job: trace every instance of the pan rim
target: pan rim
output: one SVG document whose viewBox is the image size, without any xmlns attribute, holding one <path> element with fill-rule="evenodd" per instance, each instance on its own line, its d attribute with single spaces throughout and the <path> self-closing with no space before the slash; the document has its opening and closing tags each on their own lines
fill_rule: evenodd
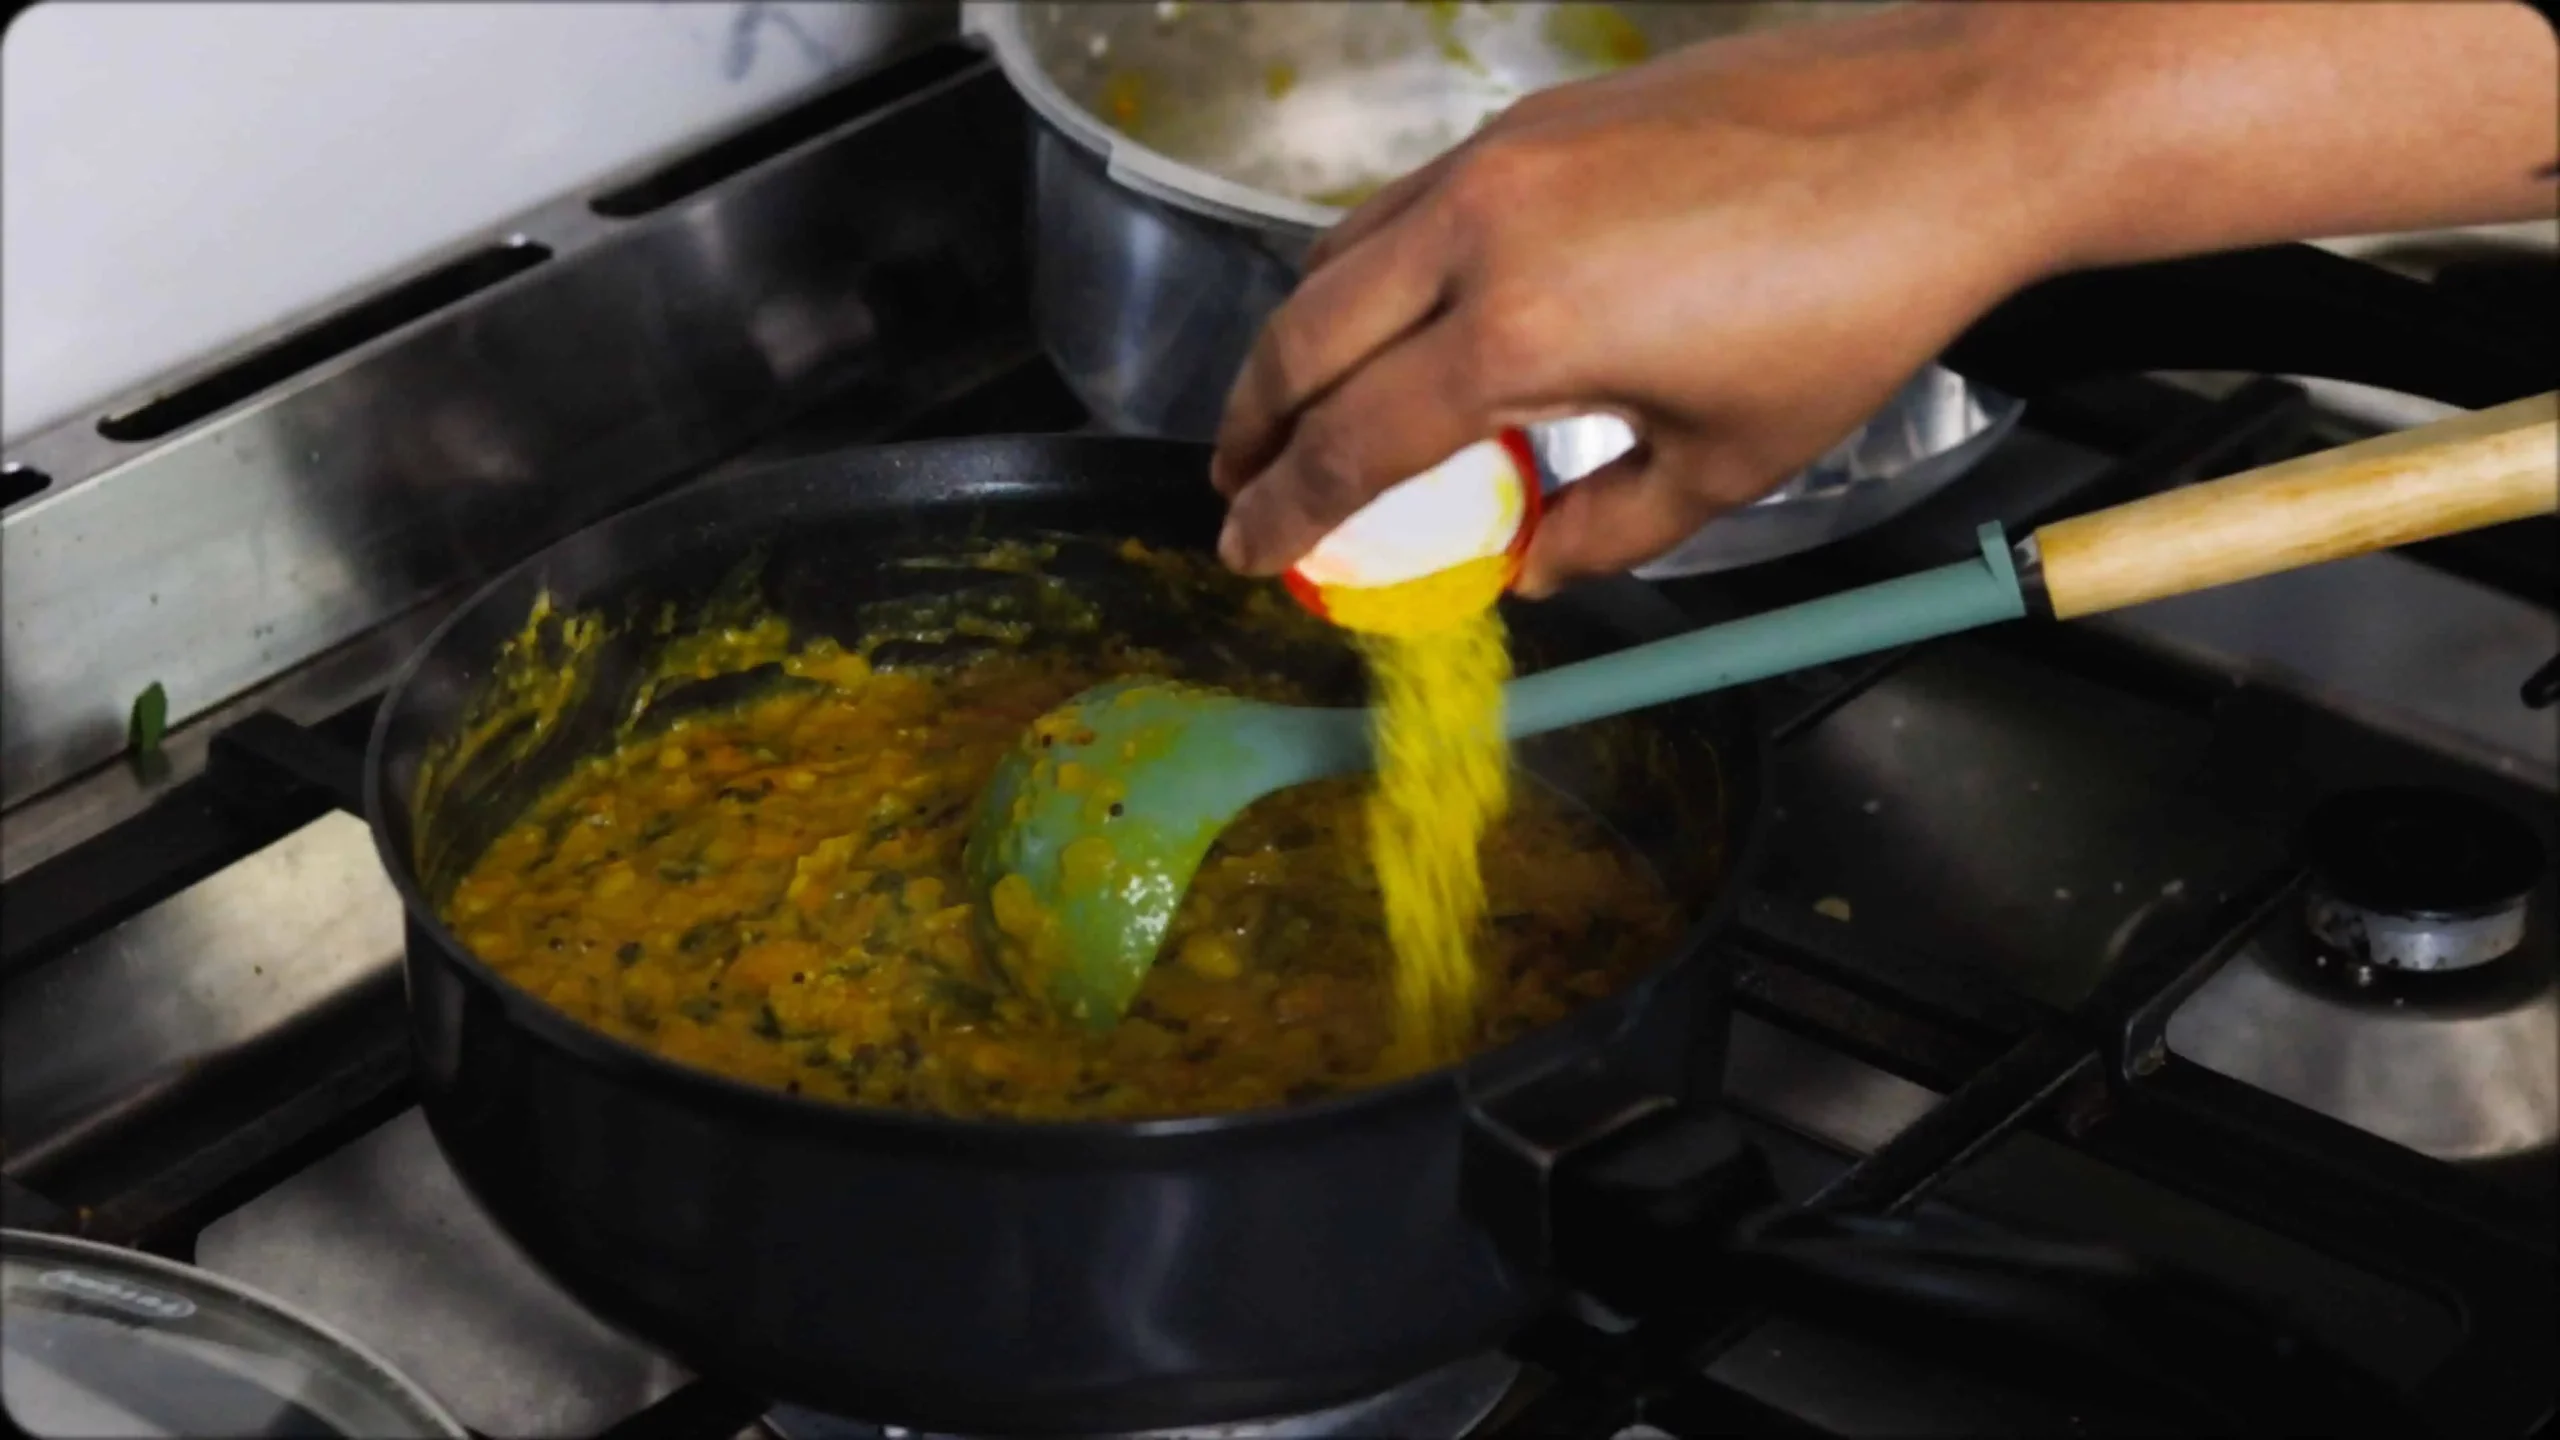
<svg viewBox="0 0 2560 1440">
<path fill-rule="evenodd" d="M 961 1116 L 796 1095 L 674 1060 L 581 1023 L 502 976 L 458 938 L 428 903 L 413 861 L 393 847 L 387 779 L 389 737 L 423 670 L 455 630 L 480 618 L 495 595 L 537 573 L 572 546 L 599 544 L 616 534 L 665 527 L 667 515 L 752 491 L 806 486 L 858 459 L 893 469 L 913 455 L 1024 446 L 1190 455 L 1205 478 L 1209 445 L 1138 437 L 1032 433 L 989 435 L 850 446 L 792 457 L 675 491 L 572 532 L 494 575 L 439 621 L 397 669 L 372 720 L 364 760 L 363 811 L 378 857 L 400 898 L 409 932 L 403 964 L 446 962 L 495 1001 L 508 1021 L 593 1070 L 735 1116 L 893 1138 L 929 1151 L 1038 1147 L 1084 1155 L 1101 1145 L 1154 1156 L 1167 1144 L 1244 1135 L 1267 1136 L 1339 1123 L 1349 1116 L 1410 1106 L 1452 1087 L 1470 1114 L 1477 1099 L 1513 1090 L 1635 1024 L 1661 990 L 1706 960 L 1710 940 L 1738 909 L 1763 849 L 1772 763 L 1765 744 L 1751 746 L 1752 812 L 1728 820 L 1719 888 L 1656 963 L 1627 985 L 1537 1030 L 1431 1070 L 1301 1103 L 1196 1115 L 1041 1120 Z M 1735 708 L 1745 734 L 1763 733 L 1749 694 L 1727 694 L 1716 702 Z M 424 962 L 413 953 L 421 938 L 442 953 Z M 1685 623 L 1686 613 L 1657 595 L 1658 604 Z M 411 1042 L 419 1039 L 411 1003 Z"/>
</svg>

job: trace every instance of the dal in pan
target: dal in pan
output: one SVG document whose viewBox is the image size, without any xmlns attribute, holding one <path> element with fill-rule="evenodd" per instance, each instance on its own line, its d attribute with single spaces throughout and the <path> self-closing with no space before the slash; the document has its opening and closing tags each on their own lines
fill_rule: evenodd
<svg viewBox="0 0 2560 1440">
<path fill-rule="evenodd" d="M 667 639 L 621 734 L 549 786 L 470 860 L 438 904 L 446 923 L 492 969 L 585 1025 L 670 1058 L 794 1094 L 963 1116 L 1135 1118 L 1264 1108 L 1385 1082 L 1444 1059 L 1397 1024 L 1390 954 L 1367 845 L 1359 778 L 1275 794 L 1238 820 L 1207 860 L 1127 1021 L 1097 1034 L 1008 991 L 987 956 L 960 868 L 972 799 L 1029 722 L 1092 683 L 1156 673 L 1286 702 L 1321 698 L 1223 646 L 1188 659 L 1077 623 L 1072 587 L 1037 575 L 1053 550 L 998 546 L 1039 603 L 894 616 L 851 640 L 795 639 L 779 618 L 733 610 Z M 1480 1050 L 1549 1023 L 1641 974 L 1674 937 L 1677 913 L 1647 866 L 1582 811 L 1540 785 L 1523 785 L 1482 846 L 1491 921 L 1477 950 L 1478 1000 L 1460 1051 Z M 492 693 L 509 698 L 421 774 L 421 796 L 490 745 L 524 744 L 584 686 L 577 659 L 602 622 L 537 615 L 516 674 L 504 666 Z M 661 719 L 649 701 L 669 685 L 762 675 L 754 693 Z M 1126 544 L 1118 556 L 1193 589 L 1222 584 L 1210 562 Z M 1285 603 L 1245 604 L 1251 625 L 1308 624 Z M 916 563 L 989 564 L 988 553 Z"/>
</svg>

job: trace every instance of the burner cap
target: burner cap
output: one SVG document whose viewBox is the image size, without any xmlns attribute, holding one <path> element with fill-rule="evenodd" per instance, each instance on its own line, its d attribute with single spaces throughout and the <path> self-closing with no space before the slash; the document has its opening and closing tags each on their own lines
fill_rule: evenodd
<svg viewBox="0 0 2560 1440">
<path fill-rule="evenodd" d="M 2305 911 L 2315 938 L 2363 964 L 2408 970 L 2455 970 L 2497 959 L 2522 940 L 2527 896 L 2543 876 L 2545 847 L 2529 825 L 2496 804 L 2451 791 L 2390 786 L 2341 794 L 2316 805 L 2304 828 L 2300 851 L 2313 881 Z"/>
<path fill-rule="evenodd" d="M 2547 860 L 2542 842 L 2529 825 L 2500 806 L 2458 792 L 2412 787 L 2389 787 L 2346 792 L 2315 806 L 2304 827 L 2303 857 L 2319 887 L 2339 902 L 2380 914 L 2418 918 L 2470 918 L 2512 907 L 2539 882 Z"/>
</svg>

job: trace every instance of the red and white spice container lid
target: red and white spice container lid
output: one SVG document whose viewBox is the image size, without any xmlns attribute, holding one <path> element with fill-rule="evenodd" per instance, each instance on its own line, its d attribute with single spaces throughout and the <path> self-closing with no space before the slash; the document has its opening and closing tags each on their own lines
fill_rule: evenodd
<svg viewBox="0 0 2560 1440">
<path fill-rule="evenodd" d="M 1290 592 L 1312 612 L 1353 629 L 1394 631 L 1427 628 L 1491 606 L 1516 578 L 1541 514 L 1541 472 L 1527 433 L 1512 429 L 1461 450 L 1431 469 L 1388 488 L 1325 537 L 1282 577 Z"/>
</svg>

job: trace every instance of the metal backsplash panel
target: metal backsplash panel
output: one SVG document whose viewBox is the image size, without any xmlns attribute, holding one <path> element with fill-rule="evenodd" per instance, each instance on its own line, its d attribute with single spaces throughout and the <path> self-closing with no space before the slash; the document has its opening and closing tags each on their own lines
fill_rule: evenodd
<svg viewBox="0 0 2560 1440">
<path fill-rule="evenodd" d="M 522 216 L 471 259 L 510 277 L 250 394 L 212 391 L 208 417 L 144 439 L 155 406 L 207 392 L 188 377 L 110 415 L 40 433 L 7 459 L 51 482 L 0 515 L 0 788 L 13 803 L 117 755 L 133 699 L 155 681 L 165 686 L 173 725 L 356 635 L 440 591 L 471 582 L 739 447 L 797 409 L 862 386 L 929 394 L 966 380 L 1017 339 L 1023 309 L 1021 115 L 1010 89 L 975 53 L 954 45 L 907 62 L 860 105 L 841 92 L 717 140 L 672 164 Z M 344 319 L 322 316 L 265 342 L 290 346 Z M 704 179 L 778 139 L 782 148 L 705 185 Z"/>
</svg>

